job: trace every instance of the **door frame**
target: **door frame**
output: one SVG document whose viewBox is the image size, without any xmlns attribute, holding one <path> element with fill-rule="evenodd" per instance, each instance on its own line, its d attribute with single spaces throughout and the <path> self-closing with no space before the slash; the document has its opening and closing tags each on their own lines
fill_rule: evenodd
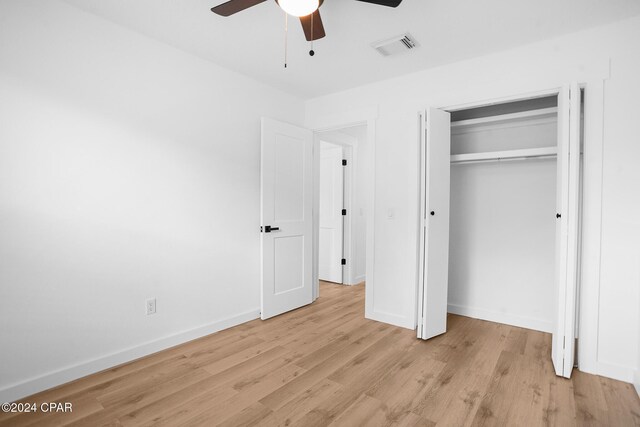
<svg viewBox="0 0 640 427">
<path fill-rule="evenodd" d="M 603 126 L 603 102 L 604 80 L 582 81 L 578 86 L 583 92 L 583 113 L 585 118 L 581 136 L 584 141 L 582 155 L 582 166 L 580 170 L 580 196 L 582 200 L 582 206 L 578 220 L 581 225 L 578 231 L 578 282 L 576 286 L 575 327 L 575 338 L 580 337 L 581 342 L 577 349 L 577 368 L 583 371 L 597 373 L 598 292 L 594 292 L 594 288 L 599 291 L 601 240 L 601 209 L 596 208 L 602 205 L 602 175 L 603 145 L 601 130 Z M 508 102 L 531 99 L 562 94 L 563 86 L 557 86 L 518 94 L 454 104 L 446 104 L 435 108 L 450 112 Z M 421 241 L 417 249 L 415 325 L 417 329 L 419 313 L 421 277 L 420 256 L 423 250 Z M 426 171 L 421 168 L 419 175 L 419 212 L 424 195 L 424 189 L 421 184 L 425 178 Z M 418 144 L 422 144 L 421 132 L 422 127 L 421 116 L 425 113 L 423 109 L 418 112 L 418 129 L 419 135 Z M 595 228 L 594 232 L 585 237 L 585 223 Z M 593 192 L 587 194 L 585 181 L 596 187 Z M 599 130 L 600 135 L 592 140 L 588 137 Z M 587 117 L 593 117 L 593 123 L 589 124 Z M 592 215 L 588 208 L 597 212 Z M 421 145 L 418 152 L 422 151 Z"/>
<path fill-rule="evenodd" d="M 343 159 L 347 159 L 347 168 L 344 174 L 343 192 L 344 209 L 347 209 L 347 215 L 343 222 L 343 255 L 347 262 L 342 268 L 342 285 L 353 285 L 357 283 L 350 283 L 353 271 L 354 248 L 352 244 L 353 234 L 353 202 L 355 167 L 359 167 L 354 160 L 357 155 L 358 146 L 356 138 L 347 135 L 341 136 L 322 137 L 325 132 L 337 132 L 353 125 L 348 125 L 330 129 L 314 130 L 314 192 L 313 196 L 314 240 L 314 271 L 313 279 L 314 287 L 314 298 L 319 298 L 319 220 L 320 180 L 320 164 L 321 150 L 320 145 L 322 141 L 339 146 L 343 149 Z M 363 122 L 352 126 L 363 126 Z"/>
<path fill-rule="evenodd" d="M 314 166 L 318 171 L 319 157 L 319 150 L 316 135 L 323 132 L 334 131 L 354 126 L 365 125 L 367 130 L 368 160 L 366 164 L 361 162 L 359 166 L 367 169 L 367 180 L 369 184 L 366 190 L 365 198 L 366 238 L 366 268 L 365 278 L 366 282 L 365 295 L 365 317 L 373 320 L 388 321 L 374 311 L 374 295 L 375 223 L 375 159 L 376 123 L 378 116 L 378 108 L 367 108 L 334 114 L 327 116 L 308 118 L 305 126 L 314 132 Z M 319 294 L 318 265 L 318 253 L 319 243 L 316 235 L 314 235 L 313 277 L 314 293 L 314 299 L 318 298 Z M 319 201 L 319 183 L 317 179 L 318 175 L 314 173 L 314 207 L 313 212 L 315 233 L 317 233 L 318 225 L 317 205 L 316 201 Z"/>
</svg>

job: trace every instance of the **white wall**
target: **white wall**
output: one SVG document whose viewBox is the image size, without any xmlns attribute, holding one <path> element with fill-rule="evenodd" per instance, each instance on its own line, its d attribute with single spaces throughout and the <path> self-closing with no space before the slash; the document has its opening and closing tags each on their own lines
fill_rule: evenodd
<svg viewBox="0 0 640 427">
<path fill-rule="evenodd" d="M 573 80 L 588 83 L 585 140 L 585 212 L 584 249 L 581 319 L 581 369 L 630 381 L 637 362 L 638 344 L 631 338 L 638 334 L 638 270 L 636 265 L 639 254 L 640 193 L 634 190 L 640 182 L 640 170 L 637 166 L 640 150 L 636 123 L 640 110 L 638 106 L 640 65 L 637 42 L 640 38 L 640 19 L 635 19 L 409 75 L 307 101 L 307 123 L 322 122 L 325 118 L 367 109 L 377 109 L 375 152 L 375 212 L 374 290 L 369 316 L 411 328 L 415 326 L 416 288 L 416 257 L 418 218 L 418 162 L 417 111 L 429 105 L 442 107 L 498 98 L 558 87 Z M 395 212 L 394 218 L 388 218 L 387 212 L 391 209 Z M 598 245 L 602 235 L 602 252 Z"/>
<path fill-rule="evenodd" d="M 258 316 L 259 306 L 259 206 L 260 115 L 301 124 L 303 103 L 298 99 L 134 33 L 56 1 L 14 0 L 0 2 L 0 333 L 0 401 L 6 401 Z M 145 316 L 145 298 L 157 297 L 157 315 Z"/>
<path fill-rule="evenodd" d="M 548 303 L 556 297 L 554 275 L 555 271 L 556 185 L 556 159 L 531 159 L 510 161 L 452 164 L 451 173 L 448 312 L 544 331 L 551 332 L 554 319 L 553 304 Z M 557 125 L 555 121 L 533 125 L 523 122 L 519 126 L 479 128 L 461 133 L 452 132 L 452 152 L 485 152 L 541 146 L 555 146 L 557 142 Z"/>
</svg>

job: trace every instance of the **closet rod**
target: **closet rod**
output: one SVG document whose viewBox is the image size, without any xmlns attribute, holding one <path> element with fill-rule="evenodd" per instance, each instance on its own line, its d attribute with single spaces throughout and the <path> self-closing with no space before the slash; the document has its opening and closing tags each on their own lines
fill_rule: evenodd
<svg viewBox="0 0 640 427">
<path fill-rule="evenodd" d="M 558 155 L 554 154 L 548 154 L 546 155 L 529 156 L 513 157 L 502 157 L 481 159 L 469 160 L 452 160 L 450 164 L 461 164 L 480 163 L 497 162 L 506 161 L 529 160 L 537 159 L 554 158 Z"/>
</svg>

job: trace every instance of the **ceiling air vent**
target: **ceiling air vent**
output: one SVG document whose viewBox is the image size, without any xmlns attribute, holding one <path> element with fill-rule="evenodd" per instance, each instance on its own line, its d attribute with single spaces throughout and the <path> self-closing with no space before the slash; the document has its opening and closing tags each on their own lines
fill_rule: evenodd
<svg viewBox="0 0 640 427">
<path fill-rule="evenodd" d="M 372 44 L 372 47 L 376 49 L 381 55 L 386 56 L 391 56 L 414 49 L 419 46 L 415 39 L 408 33 L 404 34 Z"/>
</svg>

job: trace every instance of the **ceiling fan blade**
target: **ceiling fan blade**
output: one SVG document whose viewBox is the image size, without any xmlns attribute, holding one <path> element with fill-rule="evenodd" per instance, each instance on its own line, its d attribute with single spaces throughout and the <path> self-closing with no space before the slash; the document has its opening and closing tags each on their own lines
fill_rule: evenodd
<svg viewBox="0 0 640 427">
<path fill-rule="evenodd" d="M 318 9 L 312 14 L 304 17 L 300 17 L 300 19 L 307 41 L 316 40 L 320 39 L 326 36 L 325 31 L 319 11 Z M 313 22 L 311 21 L 313 16 Z"/>
<path fill-rule="evenodd" d="M 385 6 L 392 7 L 394 8 L 398 6 L 402 1 L 403 0 L 356 0 L 358 1 L 375 4 Z"/>
<path fill-rule="evenodd" d="M 230 0 L 226 2 L 212 8 L 211 7 L 211 11 L 219 15 L 227 17 L 234 14 L 251 7 L 266 1 L 267 0 Z"/>
</svg>

